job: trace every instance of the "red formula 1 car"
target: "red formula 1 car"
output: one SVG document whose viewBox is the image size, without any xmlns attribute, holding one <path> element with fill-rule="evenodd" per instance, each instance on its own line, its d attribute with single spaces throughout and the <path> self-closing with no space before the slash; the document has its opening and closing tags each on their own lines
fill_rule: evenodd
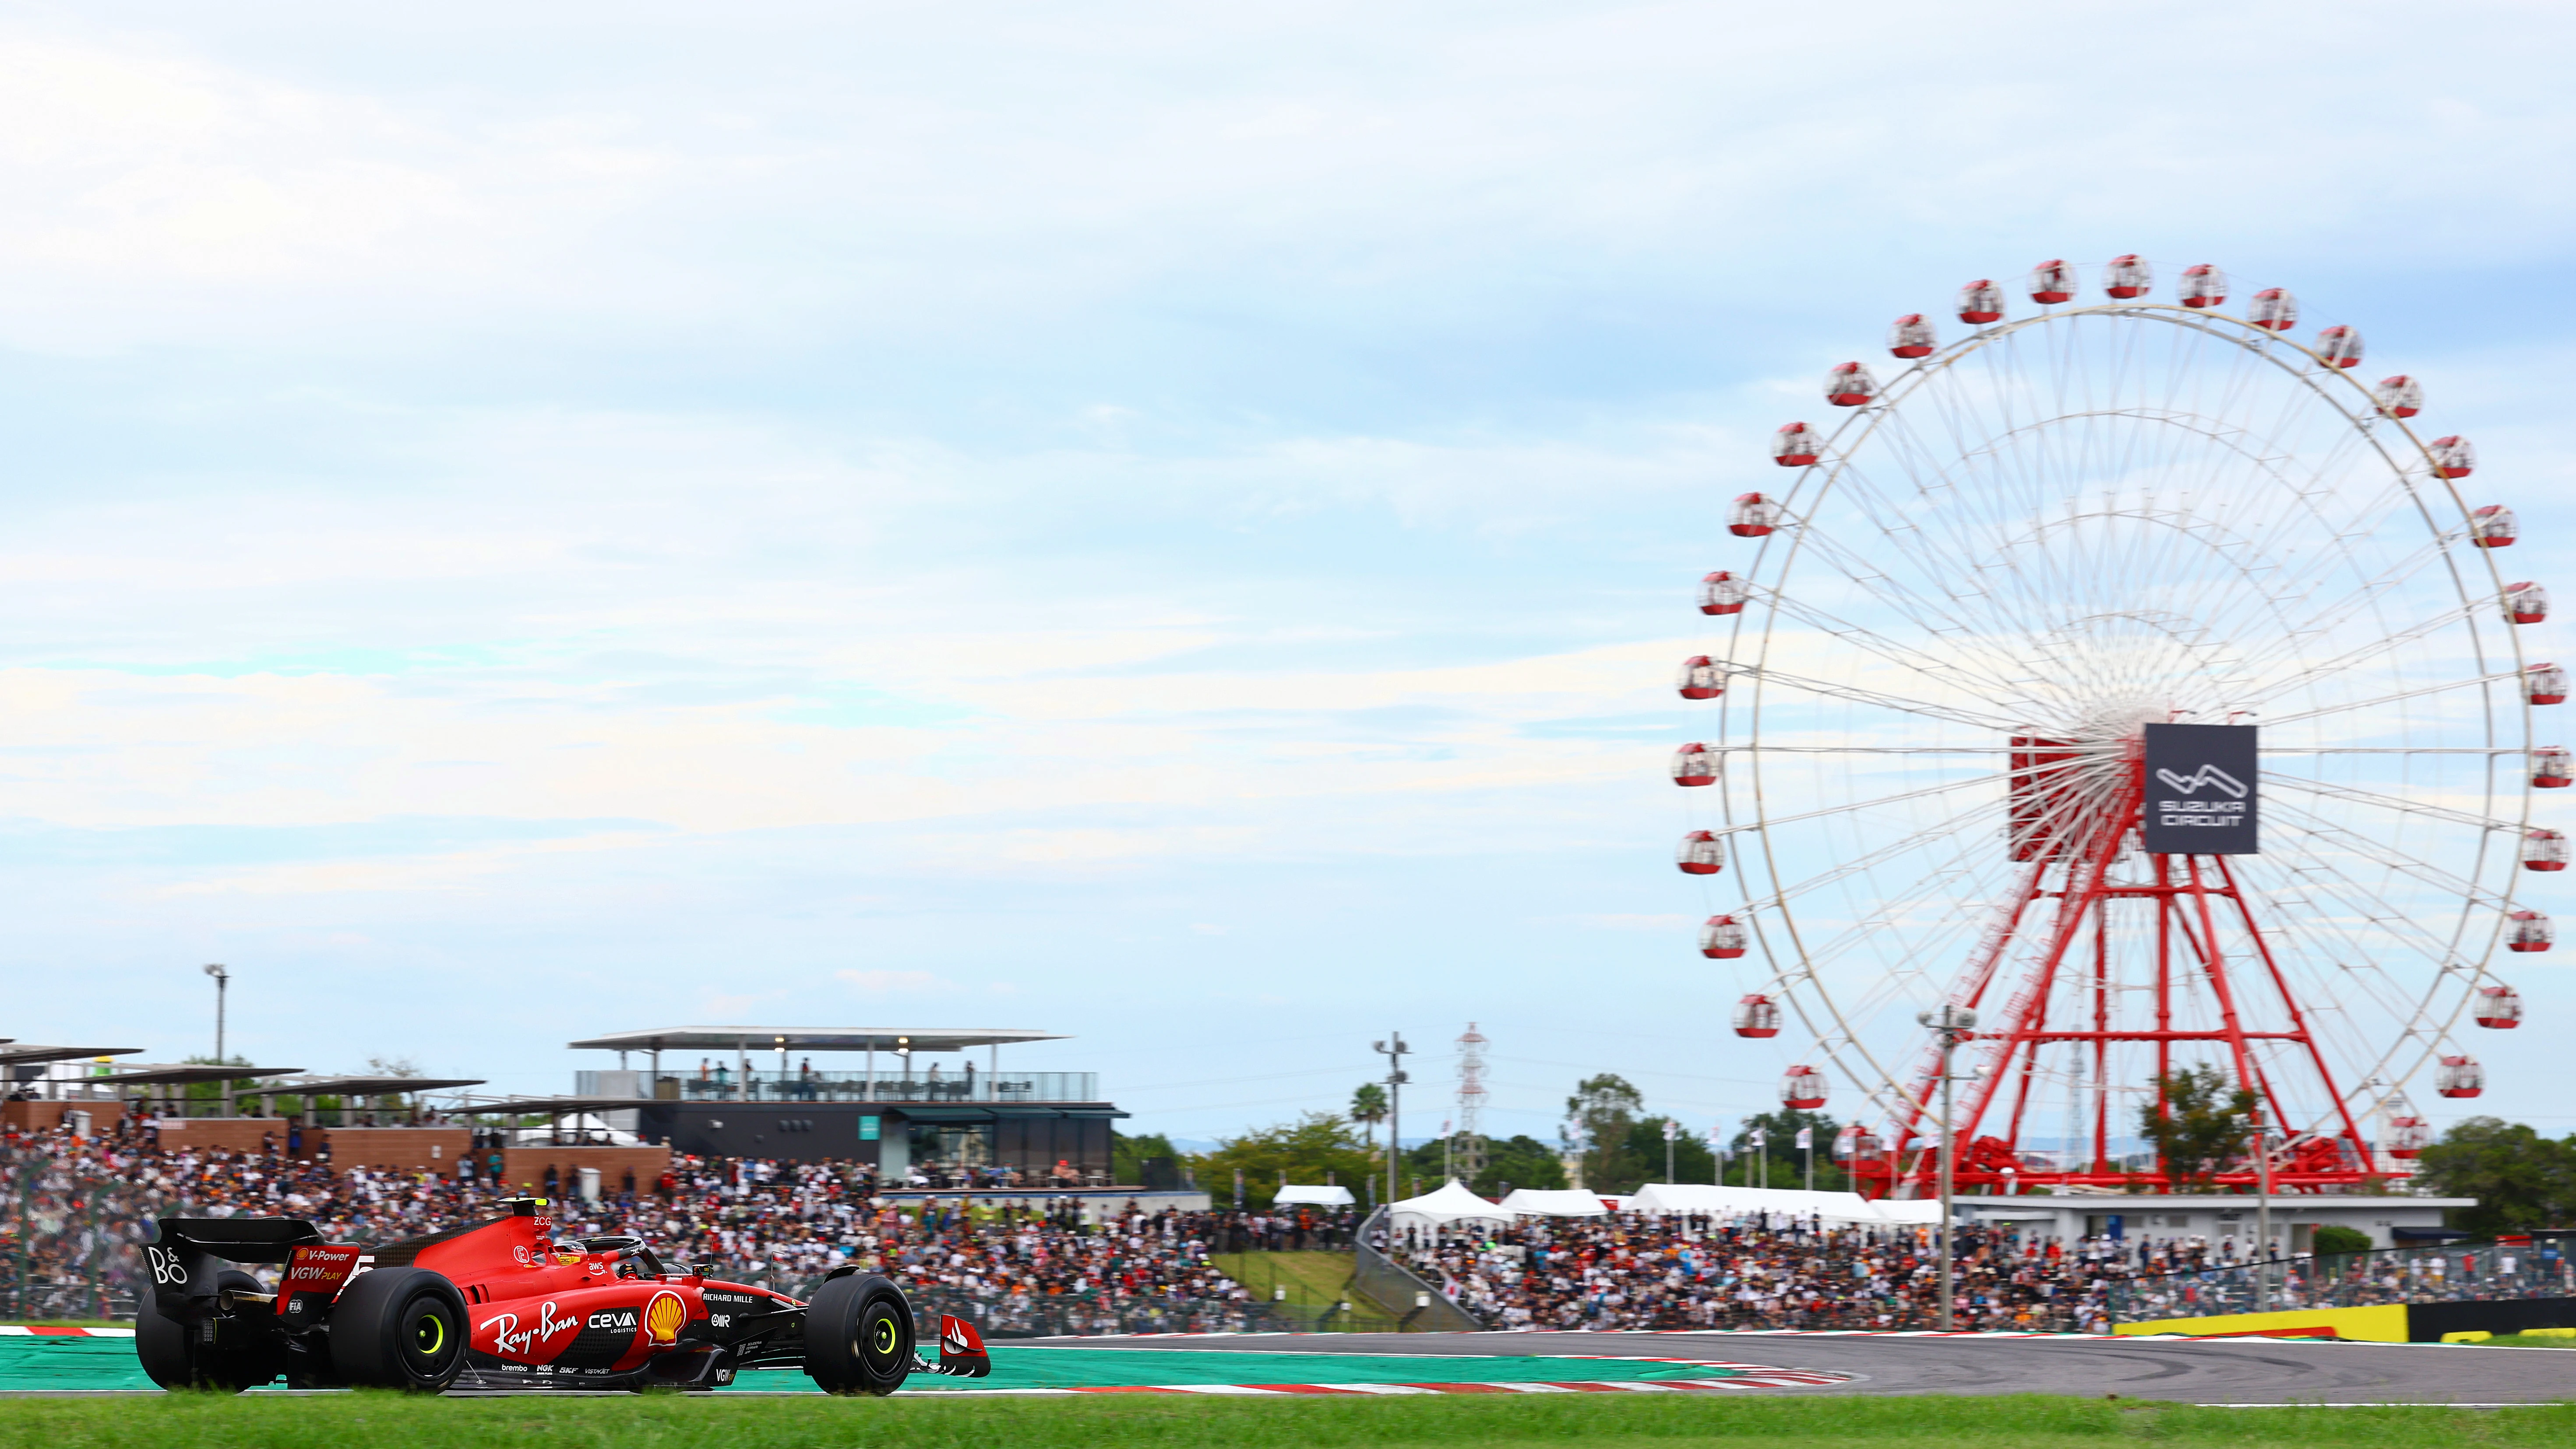
<svg viewBox="0 0 2576 1449">
<path fill-rule="evenodd" d="M 917 1357 L 912 1307 L 893 1281 L 849 1267 L 834 1269 L 809 1301 L 667 1268 L 638 1237 L 604 1237 L 557 1243 L 545 1199 L 508 1199 L 508 1217 L 375 1247 L 326 1244 L 312 1223 L 286 1218 L 160 1219 L 158 1240 L 144 1248 L 155 1289 L 139 1310 L 135 1341 L 144 1371 L 162 1387 L 239 1390 L 283 1379 L 294 1387 L 381 1387 L 433 1393 L 451 1388 L 714 1389 L 747 1367 L 798 1367 L 830 1394 L 890 1394 L 915 1371 L 974 1377 L 990 1373 L 990 1358 L 971 1324 L 943 1315 L 937 1361 Z M 276 1291 L 221 1261 L 284 1265 Z"/>
</svg>

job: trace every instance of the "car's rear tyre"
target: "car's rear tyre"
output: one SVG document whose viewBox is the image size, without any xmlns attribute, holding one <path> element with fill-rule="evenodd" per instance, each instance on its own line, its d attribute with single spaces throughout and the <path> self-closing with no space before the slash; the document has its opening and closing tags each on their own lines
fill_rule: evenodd
<svg viewBox="0 0 2576 1449">
<path fill-rule="evenodd" d="M 912 1371 L 915 1328 L 911 1307 L 900 1289 L 884 1276 L 851 1274 L 822 1283 L 807 1307 L 804 1329 L 805 1371 L 826 1393 L 888 1395 L 899 1389 Z"/>
<path fill-rule="evenodd" d="M 141 1367 L 156 1384 L 167 1390 L 197 1389 L 233 1393 L 272 1382 L 286 1369 L 283 1354 L 264 1347 L 220 1348 L 199 1343 L 190 1326 L 160 1313 L 149 1290 L 142 1295 L 135 1326 L 135 1344 Z M 263 1291 L 258 1279 L 239 1269 L 221 1269 L 215 1286 L 256 1293 Z"/>
<path fill-rule="evenodd" d="M 464 1369 L 468 1323 L 462 1295 L 444 1275 L 414 1267 L 390 1267 L 359 1275 L 339 1296 L 330 1317 L 331 1357 L 340 1377 L 352 1387 L 376 1387 L 423 1393 L 442 1393 Z"/>
</svg>

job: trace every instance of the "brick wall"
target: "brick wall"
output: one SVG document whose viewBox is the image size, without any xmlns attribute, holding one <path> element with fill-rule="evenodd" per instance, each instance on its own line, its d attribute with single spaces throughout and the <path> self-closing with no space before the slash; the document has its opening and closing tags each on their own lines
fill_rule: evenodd
<svg viewBox="0 0 2576 1449">
<path fill-rule="evenodd" d="M 505 1183 L 542 1195 L 547 1166 L 558 1169 L 560 1195 L 570 1197 L 576 1189 L 576 1169 L 586 1166 L 599 1169 L 602 1192 L 614 1193 L 620 1189 L 624 1172 L 633 1170 L 638 1192 L 649 1192 L 669 1166 L 669 1149 L 655 1146 L 616 1147 L 610 1146 L 557 1147 L 549 1146 L 522 1146 L 503 1149 Z"/>
</svg>

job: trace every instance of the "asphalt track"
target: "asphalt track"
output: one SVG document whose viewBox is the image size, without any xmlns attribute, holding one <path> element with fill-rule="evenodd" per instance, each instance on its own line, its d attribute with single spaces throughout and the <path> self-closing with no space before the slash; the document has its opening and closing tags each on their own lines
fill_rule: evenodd
<svg viewBox="0 0 2576 1449">
<path fill-rule="evenodd" d="M 1029 1339 L 1050 1347 L 1140 1348 L 1157 1347 L 1268 1352 L 1457 1355 L 1662 1355 L 1858 1374 L 1855 1382 L 1770 1392 L 1889 1395 L 2046 1393 L 2220 1404 L 2373 1403 L 2509 1404 L 2576 1400 L 2576 1350 L 2275 1340 L 1788 1333 L 1414 1333 Z"/>
</svg>

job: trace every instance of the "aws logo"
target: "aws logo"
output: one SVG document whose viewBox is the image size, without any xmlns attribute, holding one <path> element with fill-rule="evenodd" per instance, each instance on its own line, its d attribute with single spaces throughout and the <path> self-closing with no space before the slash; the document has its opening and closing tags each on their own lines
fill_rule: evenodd
<svg viewBox="0 0 2576 1449">
<path fill-rule="evenodd" d="M 686 1302 L 676 1293 L 664 1291 L 656 1294 L 648 1303 L 644 1311 L 643 1324 L 648 1343 L 655 1345 L 668 1345 L 675 1342 L 688 1317 Z"/>
</svg>

